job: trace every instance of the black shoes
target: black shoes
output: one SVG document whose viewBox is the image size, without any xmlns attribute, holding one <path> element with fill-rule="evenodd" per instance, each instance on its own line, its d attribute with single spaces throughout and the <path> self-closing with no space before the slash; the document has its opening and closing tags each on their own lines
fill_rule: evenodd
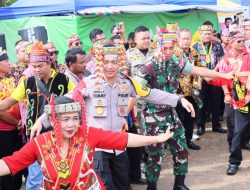
<svg viewBox="0 0 250 190">
<path fill-rule="evenodd" d="M 215 127 L 211 130 L 214 132 L 223 133 L 227 133 L 227 130 L 222 128 L 220 124 L 218 127 Z M 198 126 L 197 135 L 203 135 L 205 132 L 205 128 L 200 126 Z"/>
<path fill-rule="evenodd" d="M 214 132 L 223 133 L 227 133 L 227 130 L 222 128 L 220 125 L 219 127 L 213 128 L 212 131 Z"/>
<path fill-rule="evenodd" d="M 242 149 L 249 150 L 250 150 L 250 143 L 247 143 L 242 145 Z"/>
<path fill-rule="evenodd" d="M 229 165 L 227 170 L 227 174 L 230 175 L 235 175 L 237 172 L 239 168 L 239 166 L 238 165 L 230 164 Z"/>
<path fill-rule="evenodd" d="M 223 121 L 224 119 L 222 114 L 219 118 L 219 121 Z"/>
<path fill-rule="evenodd" d="M 157 184 L 152 182 L 147 182 L 147 190 L 157 190 Z"/>
<path fill-rule="evenodd" d="M 204 134 L 205 132 L 205 128 L 200 126 L 198 126 L 197 135 L 199 135 L 199 136 Z"/>
<path fill-rule="evenodd" d="M 196 150 L 200 150 L 201 148 L 201 146 L 197 145 L 191 141 L 187 143 L 188 148 L 191 149 Z"/>
<path fill-rule="evenodd" d="M 212 119 L 210 114 L 209 113 L 206 117 L 206 121 L 208 122 L 212 122 Z"/>
<path fill-rule="evenodd" d="M 189 189 L 184 183 L 185 179 L 185 175 L 177 175 L 176 174 L 175 179 L 173 190 L 189 190 Z"/>
<path fill-rule="evenodd" d="M 144 185 L 148 184 L 147 183 L 146 179 L 141 178 L 137 180 L 135 180 L 131 179 L 130 182 L 132 184 Z"/>
<path fill-rule="evenodd" d="M 177 185 L 172 189 L 175 190 L 191 190 L 185 185 L 183 185 L 179 186 L 181 185 Z"/>
</svg>

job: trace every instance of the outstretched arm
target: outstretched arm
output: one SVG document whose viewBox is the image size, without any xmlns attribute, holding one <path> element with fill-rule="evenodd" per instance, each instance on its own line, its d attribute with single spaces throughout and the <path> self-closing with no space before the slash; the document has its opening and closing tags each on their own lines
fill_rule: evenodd
<svg viewBox="0 0 250 190">
<path fill-rule="evenodd" d="M 233 72 L 231 73 L 226 73 L 228 74 L 225 73 L 217 72 L 213 70 L 207 69 L 208 68 L 194 66 L 193 69 L 192 69 L 190 74 L 192 75 L 196 75 L 210 78 L 219 78 L 232 79 L 233 77 Z"/>
<path fill-rule="evenodd" d="M 1 120 L 10 124 L 18 126 L 20 123 L 19 121 L 14 118 L 11 114 L 6 111 L 2 111 L 1 113 L 0 111 L 0 118 Z"/>
<path fill-rule="evenodd" d="M 17 101 L 11 97 L 9 97 L 1 101 L 0 102 L 0 112 L 8 110 L 9 108 L 18 102 L 19 101 Z"/>
<path fill-rule="evenodd" d="M 10 174 L 10 173 L 14 175 L 20 171 L 36 161 L 39 156 L 39 151 L 34 140 L 33 141 L 29 141 L 25 146 L 18 151 L 14 152 L 13 155 L 5 157 L 4 158 L 0 160 L 0 176 L 2 176 Z"/>
<path fill-rule="evenodd" d="M 5 161 L 1 159 L 0 162 L 0 168 L 1 168 L 0 172 L 0 176 L 10 175 L 9 174 L 11 173 L 9 167 L 8 166 L 5 162 Z"/>
<path fill-rule="evenodd" d="M 187 110 L 187 111 L 191 113 L 192 117 L 195 117 L 195 112 L 192 104 L 189 102 L 184 98 L 180 96 L 174 95 L 176 94 L 172 94 L 156 89 L 152 89 L 149 95 L 145 97 L 141 97 L 141 99 L 145 100 L 147 102 L 153 103 L 159 105 L 168 105 L 172 107 L 176 107 L 178 102 L 179 103 Z"/>
<path fill-rule="evenodd" d="M 138 135 L 130 133 L 128 133 L 128 136 L 127 147 L 138 147 L 145 146 L 156 143 L 161 143 L 166 141 L 173 136 L 173 132 L 170 131 L 170 129 L 169 127 L 165 134 L 161 134 L 157 136 L 148 136 Z"/>
</svg>

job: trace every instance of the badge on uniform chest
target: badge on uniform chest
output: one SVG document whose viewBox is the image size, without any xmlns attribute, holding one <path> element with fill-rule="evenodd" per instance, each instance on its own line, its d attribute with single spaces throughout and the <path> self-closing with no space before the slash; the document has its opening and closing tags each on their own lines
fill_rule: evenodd
<svg viewBox="0 0 250 190">
<path fill-rule="evenodd" d="M 103 115 L 104 112 L 102 107 L 96 107 L 96 114 L 99 116 Z"/>
<path fill-rule="evenodd" d="M 118 103 L 117 107 L 118 111 L 118 115 L 123 117 L 127 116 L 128 101 L 129 99 L 129 88 L 128 84 L 124 83 L 120 84 L 118 95 Z"/>
<path fill-rule="evenodd" d="M 107 115 L 107 107 L 106 92 L 105 94 L 103 87 L 101 85 L 97 85 L 94 87 L 93 100 L 93 106 L 95 107 L 95 111 L 94 116 L 97 117 L 106 117 Z"/>
</svg>

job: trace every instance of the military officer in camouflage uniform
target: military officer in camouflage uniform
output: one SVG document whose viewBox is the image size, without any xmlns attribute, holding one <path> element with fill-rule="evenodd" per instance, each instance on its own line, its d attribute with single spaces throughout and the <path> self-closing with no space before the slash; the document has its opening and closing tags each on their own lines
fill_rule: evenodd
<svg viewBox="0 0 250 190">
<path fill-rule="evenodd" d="M 147 190 L 156 190 L 156 184 L 160 174 L 162 159 L 164 155 L 164 148 L 168 148 L 173 157 L 174 165 L 174 171 L 175 179 L 174 190 L 188 190 L 184 183 L 185 177 L 188 171 L 188 152 L 185 137 L 185 131 L 180 121 L 174 108 L 170 106 L 161 105 L 157 105 L 150 103 L 146 103 L 143 112 L 144 117 L 143 124 L 148 136 L 164 133 L 168 127 L 172 127 L 175 132 L 173 138 L 165 143 L 151 145 L 146 148 L 149 155 L 146 174 L 148 185 Z M 232 78 L 232 76 L 219 73 L 207 69 L 194 66 L 182 57 L 178 58 L 173 56 L 174 52 L 176 37 L 176 32 L 173 28 L 177 28 L 169 24 L 169 30 L 164 29 L 162 30 L 158 29 L 157 32 L 158 36 L 157 41 L 157 54 L 150 60 L 139 68 L 138 75 L 142 84 L 149 85 L 150 88 L 155 88 L 172 93 L 176 93 L 179 88 L 179 74 L 189 75 L 190 74 L 199 75 L 209 77 L 219 77 Z"/>
</svg>

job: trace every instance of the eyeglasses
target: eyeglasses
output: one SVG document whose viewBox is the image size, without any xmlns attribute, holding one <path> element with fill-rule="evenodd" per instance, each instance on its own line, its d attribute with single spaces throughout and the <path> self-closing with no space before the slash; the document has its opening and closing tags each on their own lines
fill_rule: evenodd
<svg viewBox="0 0 250 190">
<path fill-rule="evenodd" d="M 239 44 L 240 43 L 244 43 L 246 41 L 244 40 L 238 40 L 237 43 Z"/>
<path fill-rule="evenodd" d="M 73 45 L 77 46 L 82 45 L 82 42 L 77 42 Z"/>
<path fill-rule="evenodd" d="M 57 55 L 59 54 L 59 51 L 55 50 L 57 51 L 49 52 L 50 56 Z"/>
</svg>

